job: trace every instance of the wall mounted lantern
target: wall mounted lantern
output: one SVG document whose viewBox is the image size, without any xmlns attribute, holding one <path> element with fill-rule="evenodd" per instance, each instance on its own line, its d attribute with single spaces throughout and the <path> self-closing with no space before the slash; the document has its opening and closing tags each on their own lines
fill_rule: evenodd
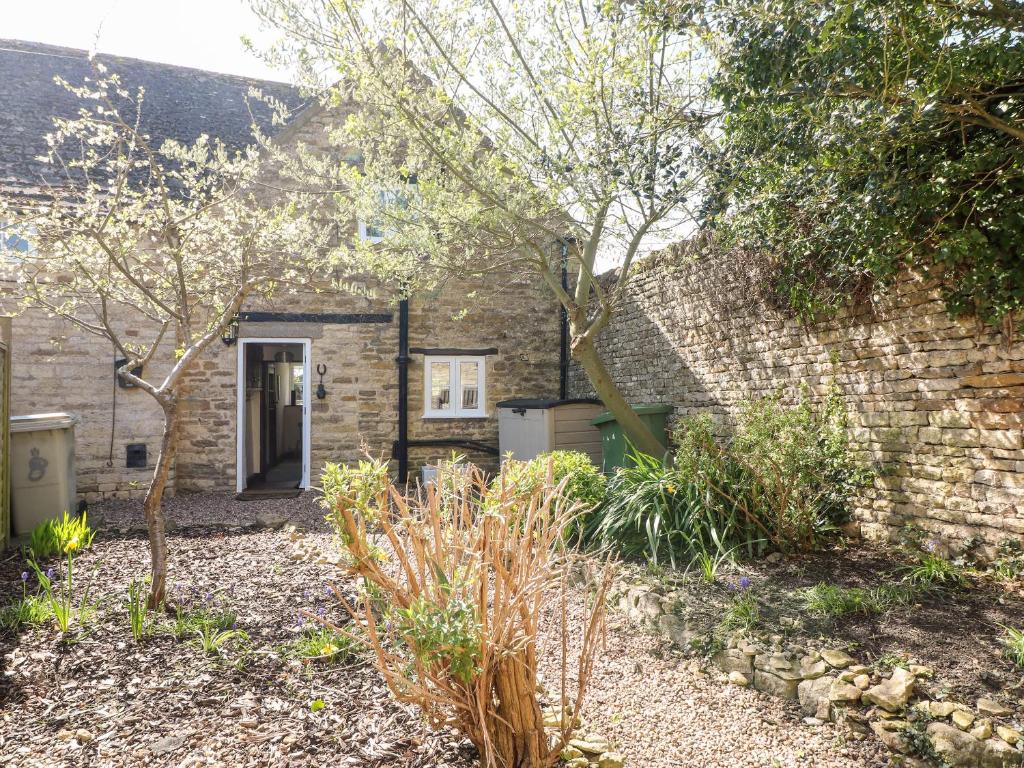
<svg viewBox="0 0 1024 768">
<path fill-rule="evenodd" d="M 327 373 L 327 368 L 325 364 L 319 363 L 316 368 L 318 374 L 320 378 L 316 391 L 316 397 L 321 400 L 326 397 L 327 393 L 323 383 L 323 376 Z"/>
<path fill-rule="evenodd" d="M 239 323 L 237 314 L 230 322 L 223 331 L 221 339 L 224 344 L 229 346 L 235 344 L 238 338 Z"/>
</svg>

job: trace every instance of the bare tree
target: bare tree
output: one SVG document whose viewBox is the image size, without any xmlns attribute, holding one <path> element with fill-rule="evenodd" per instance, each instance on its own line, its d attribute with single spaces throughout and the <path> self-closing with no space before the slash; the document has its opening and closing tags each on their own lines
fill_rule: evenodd
<svg viewBox="0 0 1024 768">
<path fill-rule="evenodd" d="M 296 172 L 306 181 L 344 193 L 339 215 L 372 222 L 383 239 L 346 245 L 342 257 L 407 286 L 429 285 L 450 276 L 513 268 L 539 275 L 568 313 L 572 353 L 631 440 L 643 451 L 660 456 L 664 448 L 626 401 L 597 351 L 595 341 L 621 304 L 637 257 L 694 222 L 705 178 L 700 169 L 714 116 L 706 90 L 708 66 L 697 34 L 635 2 L 578 3 L 574 0 L 515 2 L 511 0 L 251 0 L 257 12 L 284 35 L 267 58 L 300 65 L 303 79 L 329 87 L 330 104 L 354 107 L 351 117 L 333 134 L 336 145 L 347 150 L 352 162 L 339 164 L 307 152 Z M 603 257 L 619 266 L 613 280 L 595 281 L 596 266 Z M 574 273 L 567 286 L 560 278 L 563 245 Z"/>
<path fill-rule="evenodd" d="M 163 432 L 159 455 L 144 502 L 151 557 L 152 578 L 149 604 L 153 609 L 164 602 L 168 557 L 162 499 L 178 446 L 182 387 L 205 350 L 223 335 L 249 297 L 266 296 L 307 280 L 326 265 L 326 230 L 307 214 L 311 207 L 300 193 L 269 193 L 260 183 L 264 162 L 255 147 L 232 153 L 220 142 L 203 136 L 190 145 L 167 139 L 158 146 L 142 128 L 144 93 L 123 88 L 119 78 L 96 63 L 96 76 L 79 85 L 60 82 L 80 99 L 81 107 L 75 119 L 55 119 L 46 160 L 54 166 L 54 178 L 38 199 L 0 198 L 0 214 L 36 232 L 36 249 L 24 255 L 17 277 L 25 306 L 40 308 L 110 342 L 124 362 L 117 374 L 155 398 L 163 415 Z"/>
</svg>

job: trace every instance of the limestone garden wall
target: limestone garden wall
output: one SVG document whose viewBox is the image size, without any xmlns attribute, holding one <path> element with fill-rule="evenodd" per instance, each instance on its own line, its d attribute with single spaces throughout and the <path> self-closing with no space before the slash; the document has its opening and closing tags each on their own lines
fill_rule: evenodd
<svg viewBox="0 0 1024 768">
<path fill-rule="evenodd" d="M 751 285 L 756 279 L 731 257 L 698 254 L 681 246 L 651 256 L 637 267 L 616 317 L 600 338 L 599 347 L 614 377 L 632 402 L 671 403 L 676 417 L 708 412 L 727 432 L 741 400 L 783 390 L 792 397 L 803 382 L 819 397 L 834 379 L 850 412 L 852 446 L 879 471 L 875 484 L 859 498 L 855 512 L 866 535 L 884 535 L 910 520 L 945 536 L 981 535 L 989 543 L 1024 534 L 1024 344 L 967 319 L 951 319 L 935 288 L 914 275 L 903 275 L 894 286 L 847 307 L 836 316 L 807 326 L 767 305 Z M 570 384 L 573 395 L 584 396 L 592 392 L 584 375 L 574 366 Z"/>
</svg>

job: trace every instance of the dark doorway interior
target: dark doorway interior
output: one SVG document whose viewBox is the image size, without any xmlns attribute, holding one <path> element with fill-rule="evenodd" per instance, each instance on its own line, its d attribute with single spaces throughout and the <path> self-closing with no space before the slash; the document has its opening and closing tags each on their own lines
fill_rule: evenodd
<svg viewBox="0 0 1024 768">
<path fill-rule="evenodd" d="M 245 345 L 244 369 L 245 383 L 245 422 L 244 455 L 246 479 L 245 494 L 297 491 L 301 486 L 303 471 L 303 344 L 251 343 Z"/>
</svg>

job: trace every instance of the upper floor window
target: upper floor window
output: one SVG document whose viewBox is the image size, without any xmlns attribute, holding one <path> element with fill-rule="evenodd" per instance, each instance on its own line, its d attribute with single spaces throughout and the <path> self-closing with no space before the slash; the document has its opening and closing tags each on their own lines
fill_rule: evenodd
<svg viewBox="0 0 1024 768">
<path fill-rule="evenodd" d="M 411 175 L 402 186 L 377 192 L 377 204 L 381 214 L 371 220 L 358 220 L 358 232 L 360 239 L 373 243 L 378 243 L 385 239 L 393 227 L 388 225 L 388 218 L 396 219 L 406 215 L 417 192 L 417 183 L 415 175 Z"/>
<path fill-rule="evenodd" d="M 16 227 L 8 222 L 0 220 L 0 257 L 13 261 L 20 261 L 21 257 L 29 254 L 34 250 L 31 239 L 35 232 L 31 226 Z"/>
<path fill-rule="evenodd" d="M 424 416 L 428 418 L 486 418 L 485 373 L 485 358 L 464 356 L 426 356 L 424 369 L 425 393 L 425 405 Z"/>
</svg>

